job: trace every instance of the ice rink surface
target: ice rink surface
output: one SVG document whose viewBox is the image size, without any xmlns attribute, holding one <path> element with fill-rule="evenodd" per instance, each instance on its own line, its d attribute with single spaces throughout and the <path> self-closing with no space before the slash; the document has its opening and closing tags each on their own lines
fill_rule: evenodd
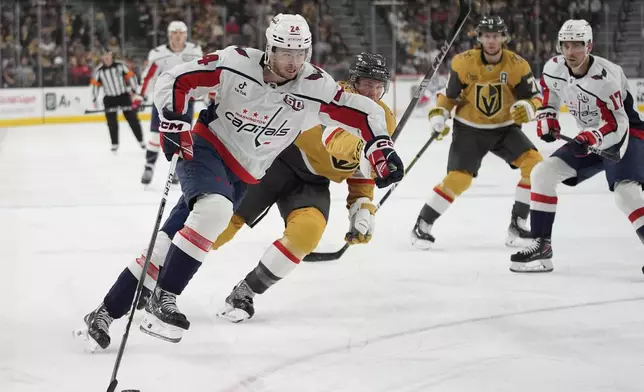
<svg viewBox="0 0 644 392">
<path fill-rule="evenodd" d="M 193 324 L 179 344 L 167 343 L 139 333 L 137 313 L 119 375 L 119 390 L 133 388 L 146 392 L 206 391 L 400 391 L 489 391 L 493 392 L 592 391 L 642 391 L 644 368 L 644 250 L 626 218 L 616 207 L 602 174 L 576 188 L 561 187 L 553 244 L 555 272 L 549 274 L 517 275 L 508 271 L 511 250 L 503 246 L 518 174 L 495 156 L 488 156 L 475 183 L 435 225 L 436 246 L 429 253 L 411 249 L 408 236 L 425 198 L 444 175 L 449 139 L 433 144 L 377 215 L 376 235 L 370 245 L 351 247 L 339 262 L 303 263 L 289 277 L 255 299 L 256 317 L 242 324 L 231 324 L 214 316 L 233 286 L 255 266 L 267 246 L 281 235 L 283 224 L 275 208 L 255 229 L 244 228 L 233 241 L 209 257 L 177 303 Z M 154 183 L 145 191 L 139 181 L 145 159 L 125 123 L 121 123 L 121 149 L 116 157 L 109 150 L 108 131 L 103 123 L 14 128 L 0 136 L 0 262 L 3 298 L 0 316 L 0 392 L 105 391 L 127 319 L 112 324 L 112 345 L 106 351 L 89 355 L 71 335 L 85 314 L 97 306 L 120 272 L 149 242 L 168 164 L 161 157 Z M 334 185 L 331 218 L 319 251 L 340 248 L 348 225 L 344 205 L 346 185 Z M 424 119 L 411 119 L 396 147 L 408 164 L 429 135 Z M 544 155 L 560 143 L 535 142 Z M 561 120 L 569 136 L 576 133 L 573 120 Z M 181 192 L 176 188 L 171 191 L 168 211 Z M 534 125 L 524 127 L 532 138 Z"/>
</svg>

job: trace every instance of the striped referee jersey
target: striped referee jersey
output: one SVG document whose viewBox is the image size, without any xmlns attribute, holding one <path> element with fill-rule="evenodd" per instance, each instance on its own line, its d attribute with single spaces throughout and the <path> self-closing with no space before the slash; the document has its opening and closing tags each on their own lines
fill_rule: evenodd
<svg viewBox="0 0 644 392">
<path fill-rule="evenodd" d="M 138 91 L 138 84 L 134 72 L 130 70 L 126 64 L 122 61 L 114 60 L 110 66 L 102 64 L 95 70 L 93 77 L 90 81 L 92 87 L 92 97 L 95 102 L 97 99 L 100 87 L 103 87 L 105 96 L 115 96 Z"/>
</svg>

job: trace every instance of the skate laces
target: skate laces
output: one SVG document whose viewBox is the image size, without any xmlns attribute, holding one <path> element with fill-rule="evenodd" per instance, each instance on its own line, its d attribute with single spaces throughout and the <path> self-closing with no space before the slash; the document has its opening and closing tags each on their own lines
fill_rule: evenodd
<svg viewBox="0 0 644 392">
<path fill-rule="evenodd" d="M 528 247 L 519 251 L 520 254 L 525 255 L 532 253 L 536 251 L 540 248 L 541 244 L 541 243 L 540 239 L 535 239 Z"/>
<path fill-rule="evenodd" d="M 161 290 L 159 298 L 160 306 L 161 309 L 170 313 L 178 313 L 178 308 L 176 305 L 176 295 L 172 293 L 165 291 Z"/>
<path fill-rule="evenodd" d="M 110 326 L 113 319 L 109 314 L 104 306 L 100 306 L 95 313 L 94 322 L 97 328 L 108 332 Z"/>
<path fill-rule="evenodd" d="M 251 288 L 248 285 L 245 280 L 242 280 L 237 286 L 234 290 L 234 297 L 240 299 L 252 300 L 255 294 Z"/>
</svg>

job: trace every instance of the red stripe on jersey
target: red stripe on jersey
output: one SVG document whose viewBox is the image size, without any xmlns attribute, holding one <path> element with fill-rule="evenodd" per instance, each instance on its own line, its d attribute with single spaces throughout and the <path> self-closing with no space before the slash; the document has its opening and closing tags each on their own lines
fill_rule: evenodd
<svg viewBox="0 0 644 392">
<path fill-rule="evenodd" d="M 531 185 L 530 184 L 526 184 L 519 182 L 517 186 L 521 188 L 530 190 L 531 189 Z"/>
<path fill-rule="evenodd" d="M 439 189 L 438 187 L 434 187 L 433 190 L 440 196 L 446 200 L 450 203 L 453 203 L 454 198 L 451 197 L 447 194 Z"/>
<path fill-rule="evenodd" d="M 145 98 L 145 94 L 147 90 L 148 86 L 154 75 L 155 74 L 158 67 L 155 62 L 150 67 L 146 75 L 145 75 L 141 89 L 140 95 Z"/>
<path fill-rule="evenodd" d="M 240 179 L 247 184 L 256 184 L 260 182 L 254 177 L 242 166 L 217 137 L 208 127 L 208 126 L 198 121 L 193 128 L 192 132 L 202 137 L 212 144 L 222 158 L 227 167 Z"/>
<path fill-rule="evenodd" d="M 601 114 L 601 119 L 606 123 L 598 130 L 604 135 L 616 131 L 617 127 L 617 122 L 613 113 L 607 106 L 605 102 L 601 101 L 600 99 L 596 99 L 596 105 L 600 108 Z"/>
<path fill-rule="evenodd" d="M 148 265 L 147 271 L 147 275 L 151 277 L 155 282 L 158 278 L 159 271 L 158 267 L 153 264 L 151 261 Z M 136 263 L 141 266 L 142 269 L 144 267 L 145 259 L 145 255 L 142 255 L 138 258 L 136 258 Z"/>
<path fill-rule="evenodd" d="M 533 201 L 542 203 L 547 204 L 557 204 L 558 200 L 559 199 L 555 196 L 549 196 L 536 193 L 532 192 L 531 195 L 531 200 Z"/>
<path fill-rule="evenodd" d="M 349 184 L 367 184 L 371 185 L 375 184 L 375 181 L 371 179 L 361 178 L 349 178 L 345 181 Z"/>
<path fill-rule="evenodd" d="M 345 106 L 340 106 L 332 102 L 328 104 L 322 103 L 320 109 L 320 113 L 325 113 L 329 115 L 331 119 L 360 130 L 363 140 L 368 141 L 374 138 L 374 135 L 370 128 L 367 117 L 367 114 L 356 109 Z M 343 92 L 339 90 L 334 99 L 338 101 Z"/>
<path fill-rule="evenodd" d="M 337 128 L 325 139 L 324 143 L 325 147 L 338 132 L 342 131 L 342 129 L 341 128 Z"/>
<path fill-rule="evenodd" d="M 214 70 L 201 70 L 188 72 L 180 75 L 175 79 L 173 90 L 173 107 L 172 111 L 175 113 L 183 113 L 186 102 L 186 96 L 188 95 L 189 91 L 197 87 L 216 87 L 220 82 L 221 69 L 216 69 Z"/>
<path fill-rule="evenodd" d="M 630 214 L 629 213 L 628 219 L 629 219 L 631 223 L 633 223 L 638 219 L 644 216 L 644 207 L 637 209 Z"/>
<path fill-rule="evenodd" d="M 549 89 L 546 84 L 543 76 L 540 80 L 540 84 L 542 88 L 543 102 L 543 106 L 548 106 L 549 104 L 549 100 L 550 96 Z"/>
<path fill-rule="evenodd" d="M 630 128 L 629 132 L 630 134 L 631 135 L 639 139 L 640 139 L 644 140 L 644 130 L 639 129 L 635 128 Z"/>
<path fill-rule="evenodd" d="M 299 264 L 300 263 L 300 259 L 299 259 L 294 255 L 278 240 L 276 240 L 273 244 L 280 252 L 295 264 Z"/>
<path fill-rule="evenodd" d="M 205 252 L 209 252 L 212 246 L 213 242 L 204 237 L 200 234 L 188 226 L 184 226 L 178 233 L 187 240 L 196 246 L 200 249 Z"/>
</svg>

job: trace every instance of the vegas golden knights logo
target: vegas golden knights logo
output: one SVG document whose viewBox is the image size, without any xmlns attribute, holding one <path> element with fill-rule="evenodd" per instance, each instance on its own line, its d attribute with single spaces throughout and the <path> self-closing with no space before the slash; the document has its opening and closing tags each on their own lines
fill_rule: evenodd
<svg viewBox="0 0 644 392">
<path fill-rule="evenodd" d="M 484 84 L 486 85 L 476 84 L 476 106 L 480 112 L 488 117 L 492 117 L 500 111 L 503 105 L 502 100 L 502 85 L 499 83 Z"/>
<path fill-rule="evenodd" d="M 352 162 L 335 158 L 335 157 L 331 156 L 333 168 L 339 171 L 351 172 L 355 171 L 358 167 L 359 166 L 359 162 Z"/>
</svg>

